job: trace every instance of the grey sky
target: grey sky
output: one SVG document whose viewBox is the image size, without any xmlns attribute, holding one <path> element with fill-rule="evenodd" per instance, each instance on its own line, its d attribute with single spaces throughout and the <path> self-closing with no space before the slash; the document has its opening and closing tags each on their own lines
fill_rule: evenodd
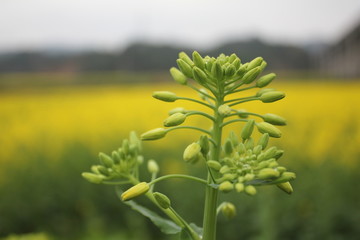
<svg viewBox="0 0 360 240">
<path fill-rule="evenodd" d="M 53 46 L 79 48 L 95 47 L 109 50 L 123 47 L 135 40 L 145 40 L 157 43 L 172 43 L 188 45 L 198 47 L 207 47 L 228 40 L 259 37 L 271 42 L 288 42 L 296 44 L 302 44 L 313 40 L 331 43 L 336 41 L 360 20 L 360 0 L 266 0 L 248 1 L 224 0 L 220 1 L 206 0 L 135 0 L 131 1 L 111 0 L 0 0 L 0 51 L 10 51 L 18 49 L 40 48 Z"/>
</svg>

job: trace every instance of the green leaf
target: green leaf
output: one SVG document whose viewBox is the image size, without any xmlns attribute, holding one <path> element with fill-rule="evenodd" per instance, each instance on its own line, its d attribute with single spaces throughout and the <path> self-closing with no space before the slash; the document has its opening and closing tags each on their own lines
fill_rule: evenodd
<svg viewBox="0 0 360 240">
<path fill-rule="evenodd" d="M 145 207 L 138 204 L 134 201 L 125 201 L 124 203 L 129 206 L 134 210 L 138 212 L 144 216 L 150 219 L 163 233 L 168 234 L 176 234 L 180 232 L 181 232 L 181 228 L 172 221 L 164 218 L 160 216 L 156 213 L 150 210 Z M 122 191 L 118 188 L 116 192 L 117 192 L 118 196 L 121 196 Z"/>
<path fill-rule="evenodd" d="M 186 230 L 185 228 L 181 230 L 179 239 L 182 240 L 193 240 L 193 239 Z"/>
</svg>

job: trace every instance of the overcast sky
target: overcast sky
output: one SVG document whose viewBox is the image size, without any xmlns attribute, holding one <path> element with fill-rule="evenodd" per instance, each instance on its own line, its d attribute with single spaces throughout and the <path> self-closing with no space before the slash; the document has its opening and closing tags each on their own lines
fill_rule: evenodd
<svg viewBox="0 0 360 240">
<path fill-rule="evenodd" d="M 360 0 L 259 0 L 255 1 L 229 0 L 131 0 L 127 1 L 115 0 L 0 0 L 0 52 L 22 49 L 40 49 L 45 47 L 98 48 L 108 50 L 125 47 L 134 40 L 149 41 L 156 43 L 171 43 L 202 48 L 209 47 L 224 41 L 258 37 L 270 42 L 288 42 L 294 44 L 303 44 L 314 41 L 322 41 L 326 43 L 332 43 L 338 40 L 360 21 Z"/>
</svg>

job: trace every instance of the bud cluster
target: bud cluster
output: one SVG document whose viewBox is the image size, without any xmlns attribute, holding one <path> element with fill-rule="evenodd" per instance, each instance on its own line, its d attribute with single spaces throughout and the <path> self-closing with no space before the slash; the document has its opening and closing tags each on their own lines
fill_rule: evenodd
<svg viewBox="0 0 360 240">
<path fill-rule="evenodd" d="M 136 132 L 131 132 L 129 138 L 130 139 L 124 139 L 120 148 L 112 152 L 111 156 L 104 153 L 99 154 L 100 165 L 94 165 L 90 168 L 92 172 L 86 172 L 82 174 L 84 178 L 93 183 L 101 183 L 106 180 L 122 179 L 127 176 L 133 175 L 137 171 L 138 167 L 143 161 L 143 157 L 141 154 L 141 150 L 142 148 L 140 140 L 135 133 Z"/>
<path fill-rule="evenodd" d="M 284 183 L 294 179 L 295 175 L 294 173 L 287 171 L 287 169 L 279 164 L 278 159 L 283 155 L 283 151 L 274 146 L 272 147 L 267 147 L 269 138 L 269 134 L 265 132 L 260 138 L 256 145 L 252 137 L 248 137 L 241 143 L 234 132 L 231 132 L 229 136 L 225 141 L 223 148 L 223 156 L 220 161 L 209 160 L 207 163 L 208 167 L 211 168 L 216 177 L 216 181 L 219 185 L 219 189 L 224 192 L 229 192 L 233 190 L 240 192 L 244 192 L 250 195 L 254 195 L 257 191 L 253 186 Z"/>
</svg>

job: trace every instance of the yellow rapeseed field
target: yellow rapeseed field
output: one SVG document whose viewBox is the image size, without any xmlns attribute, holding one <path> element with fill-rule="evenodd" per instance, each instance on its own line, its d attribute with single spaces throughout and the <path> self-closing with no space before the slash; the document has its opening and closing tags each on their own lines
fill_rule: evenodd
<svg viewBox="0 0 360 240">
<path fill-rule="evenodd" d="M 176 92 L 180 96 L 198 97 L 196 93 L 186 87 L 170 85 L 149 85 L 121 86 L 110 86 L 59 88 L 22 91 L 0 93 L 0 165 L 5 164 L 10 161 L 26 161 L 26 154 L 41 152 L 55 161 L 66 145 L 76 142 L 83 144 L 93 151 L 95 155 L 100 151 L 111 151 L 115 145 L 109 147 L 108 142 L 120 143 L 121 139 L 127 135 L 130 130 L 135 130 L 139 133 L 154 128 L 162 126 L 162 121 L 166 118 L 168 110 L 177 107 L 182 106 L 188 109 L 199 109 L 197 105 L 182 101 L 171 103 L 161 102 L 150 97 L 154 90 L 168 90 Z M 280 127 L 283 132 L 283 138 L 279 140 L 274 140 L 274 144 L 280 144 L 285 150 L 300 154 L 312 161 L 319 161 L 330 156 L 344 162 L 356 162 L 360 152 L 360 96 L 360 83 L 356 82 L 343 83 L 337 82 L 284 82 L 274 83 L 271 87 L 287 92 L 287 97 L 283 100 L 275 103 L 265 104 L 258 102 L 247 103 L 239 107 L 258 113 L 274 113 L 285 117 L 288 121 L 288 126 Z M 190 130 L 180 130 L 168 134 L 167 138 L 151 143 L 146 143 L 145 147 L 148 151 L 165 147 L 177 146 L 184 140 L 195 141 L 197 138 L 189 134 Z M 184 123 L 206 126 L 210 123 L 200 117 L 192 117 Z M 235 125 L 231 128 L 240 132 L 241 124 Z"/>
</svg>

